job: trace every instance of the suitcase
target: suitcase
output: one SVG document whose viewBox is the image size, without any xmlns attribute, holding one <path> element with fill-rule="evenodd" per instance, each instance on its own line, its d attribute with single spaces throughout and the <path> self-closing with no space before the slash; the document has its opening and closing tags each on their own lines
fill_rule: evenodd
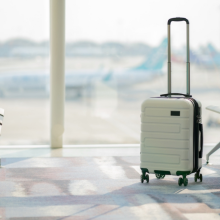
<svg viewBox="0 0 220 220">
<path fill-rule="evenodd" d="M 140 167 L 142 172 L 141 179 L 142 184 L 146 180 L 147 184 L 149 181 L 149 177 L 148 173 L 154 173 L 158 179 L 162 179 L 167 175 L 172 175 L 181 176 L 178 181 L 180 187 L 183 183 L 186 187 L 188 183 L 187 175 L 195 172 L 194 181 L 200 180 L 202 183 L 202 175 L 200 172 L 202 165 L 203 141 L 202 110 L 201 102 L 193 98 L 190 94 L 190 69 L 189 46 L 189 21 L 185 18 L 172 18 L 168 20 L 168 93 L 160 95 L 160 97 L 156 97 L 150 98 L 143 102 L 141 109 L 141 138 Z M 187 35 L 187 59 L 186 63 L 187 67 L 186 75 L 187 85 L 186 94 L 176 93 L 171 93 L 171 56 L 170 33 L 170 26 L 172 21 L 186 21 Z"/>
</svg>

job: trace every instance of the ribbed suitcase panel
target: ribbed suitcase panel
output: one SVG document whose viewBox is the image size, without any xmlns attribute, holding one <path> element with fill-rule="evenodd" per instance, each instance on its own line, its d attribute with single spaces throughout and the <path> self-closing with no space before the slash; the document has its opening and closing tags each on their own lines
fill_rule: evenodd
<svg viewBox="0 0 220 220">
<path fill-rule="evenodd" d="M 172 175 L 176 175 L 176 171 L 191 171 L 193 168 L 193 114 L 194 109 L 192 103 L 186 99 L 167 99 L 154 98 L 146 100 L 142 105 L 141 122 L 141 168 L 147 168 L 152 174 L 156 170 L 170 171 Z M 178 112 L 177 116 L 173 116 L 171 112 Z"/>
<path fill-rule="evenodd" d="M 143 112 L 144 112 L 146 108 L 165 108 L 170 109 L 171 105 L 177 109 L 183 109 L 181 110 L 187 109 L 185 110 L 189 109 L 189 105 L 186 105 L 186 103 L 180 101 L 184 99 L 174 99 L 172 100 L 168 98 L 151 98 L 146 100 L 142 103 L 141 110 Z M 177 105 L 173 103 L 172 104 L 170 103 L 174 101 L 178 101 L 178 105 Z"/>
<path fill-rule="evenodd" d="M 145 161 L 149 163 L 149 162 L 153 163 L 157 162 L 155 163 L 171 164 L 180 164 L 180 157 L 179 155 L 163 154 L 162 153 L 160 154 L 143 153 L 142 153 L 141 156 L 141 161 L 144 162 L 145 162 Z"/>
<path fill-rule="evenodd" d="M 172 155 L 181 155 L 181 159 L 186 160 L 190 159 L 189 158 L 188 152 L 189 148 L 181 148 L 177 149 L 173 148 L 157 148 L 157 154 Z M 155 154 L 155 147 L 144 147 L 143 149 L 142 147 L 141 157 L 142 159 L 140 160 L 147 161 L 144 158 L 146 154 Z M 171 152 L 172 149 L 172 154 Z"/>
<path fill-rule="evenodd" d="M 141 122 L 144 123 L 161 123 L 161 120 L 163 120 L 163 123 L 168 124 L 179 124 L 179 123 L 181 124 L 181 128 L 189 128 L 189 118 L 178 118 L 178 119 L 167 117 L 162 117 L 164 118 L 158 117 L 153 117 L 145 116 L 144 112 L 142 115 L 141 113 Z"/>
<path fill-rule="evenodd" d="M 170 117 L 170 108 L 165 108 L 159 107 L 161 108 L 145 108 L 144 113 L 143 111 L 144 115 L 144 116 L 157 117 Z M 182 109 L 172 108 L 172 111 L 180 111 L 181 109 L 181 115 L 177 117 L 182 118 L 189 118 L 189 114 L 190 114 L 189 110 Z"/>
<path fill-rule="evenodd" d="M 144 142 L 147 137 L 147 139 L 149 138 L 162 139 L 179 140 L 188 140 L 190 137 L 190 133 L 188 129 L 181 129 L 180 132 L 177 133 L 175 132 L 145 132 L 142 131 L 141 136 L 141 142 Z"/>
<path fill-rule="evenodd" d="M 180 133 L 180 124 L 178 123 L 173 124 L 163 123 L 164 124 L 160 123 L 142 123 L 141 128 L 142 131 L 145 132 L 154 132 L 171 133 Z"/>
</svg>

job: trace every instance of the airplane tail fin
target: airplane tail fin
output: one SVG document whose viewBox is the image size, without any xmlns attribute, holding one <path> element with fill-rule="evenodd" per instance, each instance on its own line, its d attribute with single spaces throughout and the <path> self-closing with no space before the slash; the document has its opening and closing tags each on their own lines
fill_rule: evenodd
<svg viewBox="0 0 220 220">
<path fill-rule="evenodd" d="M 210 54 L 212 62 L 212 64 L 213 64 L 219 68 L 220 66 L 220 54 L 218 50 L 214 48 L 214 46 L 212 44 L 208 44 L 208 47 Z"/>
<path fill-rule="evenodd" d="M 162 69 L 163 66 L 166 59 L 167 45 L 167 38 L 165 38 L 159 46 L 160 47 L 155 48 L 154 47 L 148 56 L 148 57 L 143 63 L 136 67 L 132 69 L 134 70 L 158 70 Z"/>
<path fill-rule="evenodd" d="M 209 51 L 212 56 L 214 56 L 218 54 L 218 52 L 214 47 L 213 45 L 209 43 L 208 46 L 207 46 Z"/>
</svg>

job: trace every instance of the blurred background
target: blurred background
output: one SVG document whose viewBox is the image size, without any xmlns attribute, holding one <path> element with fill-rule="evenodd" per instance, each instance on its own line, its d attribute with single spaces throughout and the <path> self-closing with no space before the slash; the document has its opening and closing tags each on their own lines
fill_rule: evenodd
<svg viewBox="0 0 220 220">
<path fill-rule="evenodd" d="M 203 106 L 204 142 L 209 143 L 219 141 L 220 127 L 220 115 L 209 111 L 204 108 L 209 105 L 220 105 L 220 5 L 219 1 L 200 0 L 179 2 L 172 0 L 163 1 L 143 0 L 113 0 L 109 1 L 95 0 L 91 1 L 83 0 L 66 0 L 66 75 L 65 79 L 66 91 L 64 144 L 132 144 L 139 143 L 141 103 L 147 98 L 158 96 L 167 92 L 167 20 L 172 17 L 187 17 L 190 22 L 190 36 L 191 86 L 191 93 L 193 97 L 201 101 Z M 5 109 L 5 115 L 0 144 L 24 145 L 29 144 L 49 144 L 49 65 L 50 61 L 49 52 L 49 0 L 0 0 L 0 107 Z M 185 22 L 173 22 L 171 27 L 172 59 L 172 92 L 185 93 L 186 89 L 186 27 Z"/>
</svg>

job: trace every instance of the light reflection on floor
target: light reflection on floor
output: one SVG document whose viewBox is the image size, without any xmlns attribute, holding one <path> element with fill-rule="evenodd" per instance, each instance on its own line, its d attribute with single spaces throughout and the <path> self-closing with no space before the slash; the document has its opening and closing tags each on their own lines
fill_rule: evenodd
<svg viewBox="0 0 220 220">
<path fill-rule="evenodd" d="M 150 183 L 141 184 L 139 180 L 139 150 L 138 145 L 125 146 L 127 147 L 117 146 L 91 147 L 85 146 L 81 148 L 77 147 L 66 147 L 62 149 L 50 149 L 45 146 L 37 149 L 32 146 L 28 149 L 17 147 L 0 148 L 1 161 L 3 166 L 0 170 L 0 219 L 95 219 L 191 219 L 220 219 L 220 150 L 210 157 L 210 161 L 213 165 L 206 165 L 203 159 L 204 165 L 202 171 L 204 178 L 203 182 L 194 182 L 193 175 L 189 175 L 189 186 L 180 188 L 177 184 L 178 177 L 174 176 L 167 176 L 162 180 L 155 179 L 155 175 L 150 174 Z M 204 149 L 204 156 L 212 147 L 207 145 Z"/>
</svg>

